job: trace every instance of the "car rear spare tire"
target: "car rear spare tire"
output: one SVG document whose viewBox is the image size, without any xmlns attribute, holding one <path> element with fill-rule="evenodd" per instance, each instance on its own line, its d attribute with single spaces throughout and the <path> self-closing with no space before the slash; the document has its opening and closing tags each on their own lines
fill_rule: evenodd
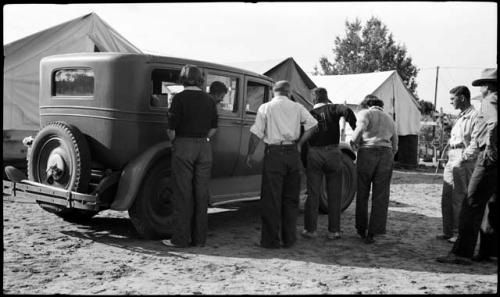
<svg viewBox="0 0 500 297">
<path fill-rule="evenodd" d="M 82 193 L 86 193 L 89 183 L 91 175 L 91 158 L 87 142 L 85 136 L 75 127 L 63 122 L 50 122 L 36 135 L 28 155 L 28 167 L 27 171 L 29 180 L 65 189 Z M 87 219 L 95 215 L 98 211 L 90 211 L 68 208 L 61 205 L 52 204 L 41 201 L 36 202 L 45 210 L 55 214 L 69 221 L 78 221 Z"/>
</svg>

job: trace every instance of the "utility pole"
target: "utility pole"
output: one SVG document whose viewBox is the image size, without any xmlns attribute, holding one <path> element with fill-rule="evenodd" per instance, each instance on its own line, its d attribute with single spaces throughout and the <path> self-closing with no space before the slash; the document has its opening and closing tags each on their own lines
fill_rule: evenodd
<svg viewBox="0 0 500 297">
<path fill-rule="evenodd" d="M 435 89 L 434 104 L 434 108 L 437 109 L 437 97 L 438 83 L 439 67 L 440 66 L 437 66 L 436 71 Z"/>
<path fill-rule="evenodd" d="M 439 70 L 439 66 L 437 66 L 436 71 L 435 91 L 434 102 L 434 108 L 436 111 L 437 107 L 437 98 L 438 82 Z M 436 129 L 436 125 L 433 126 L 433 131 L 432 138 L 434 149 L 434 156 L 437 161 L 437 159 L 436 150 L 434 145 L 435 139 Z M 436 120 L 436 117 L 433 116 L 434 120 Z"/>
</svg>

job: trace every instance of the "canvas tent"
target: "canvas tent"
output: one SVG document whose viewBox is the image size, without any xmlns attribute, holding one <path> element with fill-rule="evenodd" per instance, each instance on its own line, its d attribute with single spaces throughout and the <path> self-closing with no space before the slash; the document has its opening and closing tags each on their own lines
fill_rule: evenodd
<svg viewBox="0 0 500 297">
<path fill-rule="evenodd" d="M 3 110 L 4 159 L 23 157 L 24 151 L 19 151 L 20 138 L 30 134 L 39 129 L 39 93 L 39 63 L 42 58 L 50 55 L 80 52 L 119 52 L 142 53 L 139 49 L 129 42 L 94 13 L 86 15 L 50 28 L 13 42 L 4 46 L 4 71 Z M 17 144 L 16 148 L 11 147 Z"/>
<path fill-rule="evenodd" d="M 418 134 L 420 130 L 420 124 L 421 114 L 417 100 L 409 90 L 405 86 L 396 70 L 389 71 L 359 74 L 315 76 L 311 76 L 311 78 L 317 86 L 326 88 L 331 101 L 338 104 L 347 104 L 352 107 L 357 105 L 363 100 L 366 95 L 371 94 L 375 95 L 384 101 L 384 109 L 395 121 L 399 139 L 399 145 L 398 162 L 403 165 L 414 166 L 418 164 L 417 156 L 418 138 Z M 346 134 L 353 133 L 348 124 L 346 130 Z"/>
<path fill-rule="evenodd" d="M 274 81 L 285 80 L 289 81 L 292 87 L 292 95 L 295 100 L 303 105 L 308 109 L 311 109 L 313 105 L 309 99 L 311 90 L 317 86 L 315 84 L 311 79 L 297 63 L 292 57 L 284 59 L 260 61 L 230 63 L 231 66 L 249 70 L 261 74 L 271 77 Z"/>
</svg>

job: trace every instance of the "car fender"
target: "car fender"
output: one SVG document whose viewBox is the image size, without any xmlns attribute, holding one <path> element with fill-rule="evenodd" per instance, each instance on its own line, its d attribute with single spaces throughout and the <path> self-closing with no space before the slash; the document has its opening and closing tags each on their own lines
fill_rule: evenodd
<svg viewBox="0 0 500 297">
<path fill-rule="evenodd" d="M 349 144 L 345 142 L 340 142 L 339 145 L 340 150 L 347 155 L 354 161 L 356 160 L 356 154 Z"/>
<path fill-rule="evenodd" d="M 116 195 L 109 209 L 120 211 L 128 210 L 132 205 L 135 199 L 144 177 L 153 164 L 161 157 L 171 153 L 171 143 L 168 141 L 156 144 L 144 152 L 127 164 L 121 174 Z"/>
</svg>

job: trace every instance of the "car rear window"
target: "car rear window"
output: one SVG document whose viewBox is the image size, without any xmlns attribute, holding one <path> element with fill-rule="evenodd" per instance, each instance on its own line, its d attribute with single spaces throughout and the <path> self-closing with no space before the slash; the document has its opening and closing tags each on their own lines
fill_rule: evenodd
<svg viewBox="0 0 500 297">
<path fill-rule="evenodd" d="M 53 75 L 52 90 L 52 96 L 93 96 L 94 92 L 94 71 L 91 69 L 78 69 L 75 68 L 71 69 L 60 69 L 55 71 Z"/>
</svg>

